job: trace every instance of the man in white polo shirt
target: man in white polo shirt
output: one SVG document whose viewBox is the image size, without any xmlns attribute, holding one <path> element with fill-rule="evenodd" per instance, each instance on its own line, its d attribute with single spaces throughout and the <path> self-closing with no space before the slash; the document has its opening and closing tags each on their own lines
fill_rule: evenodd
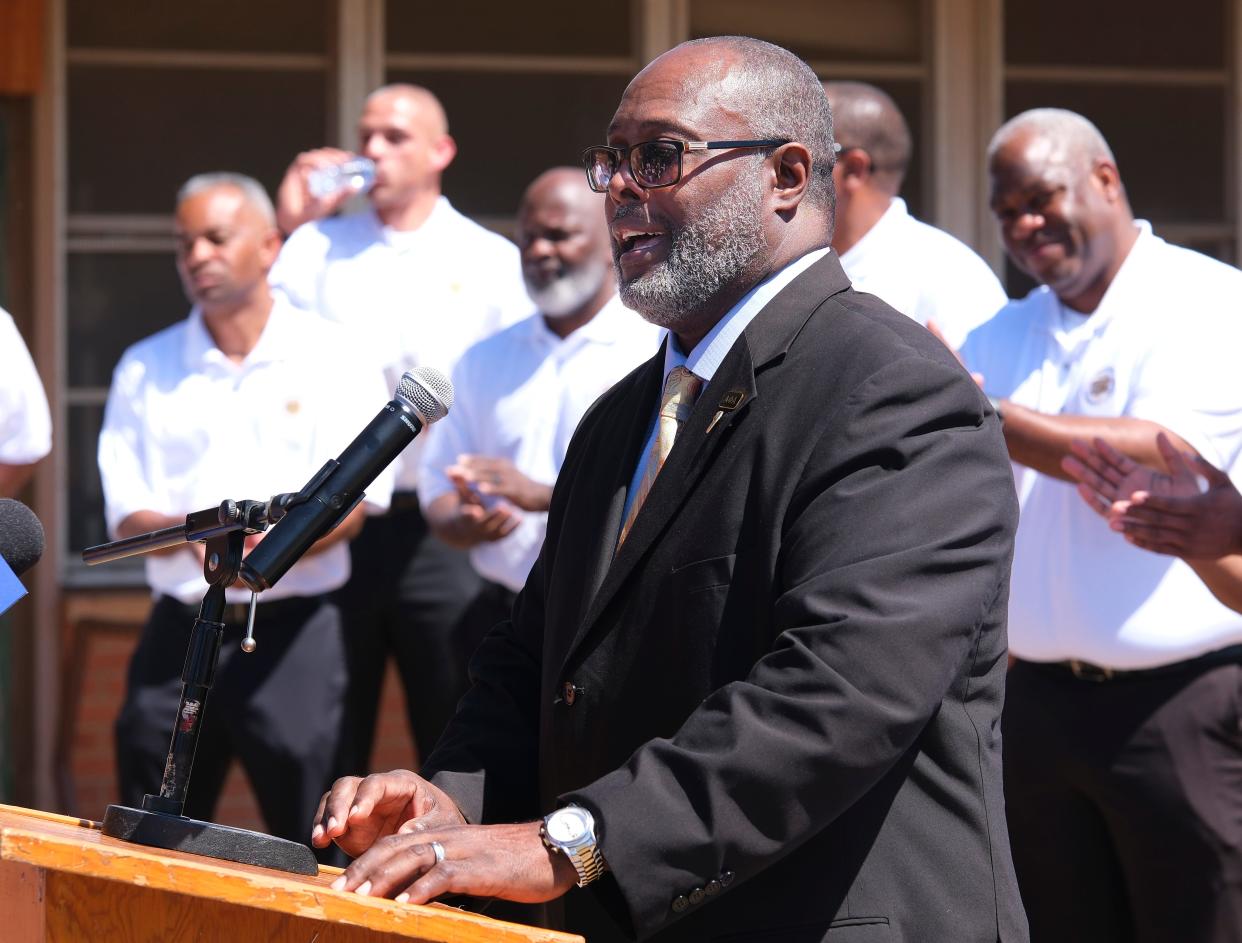
<svg viewBox="0 0 1242 943">
<path fill-rule="evenodd" d="M 876 295 L 921 324 L 931 324 L 955 350 L 970 331 L 991 317 L 1008 299 L 993 271 L 974 251 L 954 237 L 911 216 L 899 194 L 910 161 L 912 145 L 909 127 L 893 99 L 879 88 L 862 82 L 832 81 L 823 84 L 834 114 L 834 132 L 840 145 L 833 173 L 837 196 L 837 216 L 832 245 L 855 289 Z"/>
<path fill-rule="evenodd" d="M 27 348 L 12 318 L 6 310 L 0 308 L 0 497 L 14 497 L 31 477 L 36 463 L 51 451 L 51 419 L 45 392 Z"/>
<path fill-rule="evenodd" d="M 177 269 L 193 308 L 189 317 L 128 348 L 116 368 L 99 441 L 99 461 L 109 530 L 117 539 L 184 523 L 186 513 L 214 506 L 224 499 L 265 499 L 276 493 L 296 491 L 366 425 L 388 396 L 379 370 L 367 367 L 344 328 L 272 300 L 265 278 L 280 245 L 271 204 L 259 183 L 237 174 L 208 174 L 190 179 L 178 194 L 176 215 Z M 364 511 L 360 505 L 260 598 L 255 622 L 256 652 L 241 652 L 249 590 L 228 589 L 224 636 L 186 801 L 186 815 L 210 820 L 231 759 L 242 761 L 271 834 L 303 841 L 307 822 L 332 775 L 344 698 L 344 649 L 340 611 L 328 598 L 350 575 L 346 539 L 359 531 Z M 139 805 L 145 793 L 158 793 L 181 690 L 181 676 L 191 629 L 207 586 L 203 573 L 203 545 L 195 542 L 145 556 L 146 572 L 156 600 L 130 664 L 126 697 L 116 725 L 120 795 L 128 805 Z M 366 503 L 382 512 L 391 491 L 391 474 L 383 473 L 367 490 Z"/>
<path fill-rule="evenodd" d="M 448 374 L 469 345 L 527 316 L 533 309 L 521 283 L 519 254 L 513 243 L 465 218 L 441 193 L 441 176 L 457 153 L 442 105 L 430 91 L 416 86 L 392 84 L 369 95 L 359 122 L 359 153 L 375 162 L 375 184 L 368 194 L 369 212 L 328 218 L 348 194 L 317 200 L 306 182 L 313 169 L 350 157 L 345 151 L 322 149 L 298 156 L 281 186 L 278 211 L 283 228 L 292 232 L 270 275 L 274 292 L 299 307 L 345 324 L 379 360 L 392 384 L 412 366 L 431 366 Z M 369 520 L 351 548 L 355 574 L 340 597 L 347 626 L 350 683 L 341 773 L 366 772 L 372 746 L 383 674 L 391 652 L 405 688 L 410 725 L 419 755 L 429 753 L 467 684 L 457 636 L 481 584 L 465 553 L 432 538 L 418 506 L 418 453 L 439 431 L 429 428 L 397 460 L 392 512 Z"/>
<path fill-rule="evenodd" d="M 1242 452 L 1242 388 L 1236 383 L 1236 356 L 1242 345 L 1242 271 L 1158 239 L 1131 211 L 1113 156 L 1098 130 L 1082 116 L 1050 108 L 1020 114 L 997 131 L 989 149 L 993 209 L 1013 262 L 1043 284 L 971 334 L 961 353 L 1000 407 L 1022 510 L 1014 559 L 1009 624 L 1011 650 L 1018 660 L 1009 677 L 1004 723 L 1007 806 L 1014 857 L 1034 940 L 1235 941 L 1242 938 L 1242 810 L 1242 739 L 1237 714 L 1242 617 L 1217 601 L 1184 561 L 1139 550 L 1118 539 L 1079 497 L 1063 465 L 1073 440 L 1099 438 L 1140 463 L 1163 469 L 1158 434 L 1236 474 Z"/>
<path fill-rule="evenodd" d="M 474 613 L 475 642 L 495 622 L 508 617 L 514 595 L 522 588 L 542 545 L 552 488 L 577 423 L 596 398 L 656 351 L 662 332 L 622 304 L 616 292 L 609 238 L 600 199 L 587 185 L 580 168 L 560 167 L 541 174 L 527 189 L 519 209 L 517 235 L 527 290 L 540 312 L 471 347 L 453 372 L 455 389 L 470 391 L 438 427 L 424 454 L 419 492 L 432 532 L 450 544 L 469 549 L 474 566 L 489 582 Z"/>
</svg>

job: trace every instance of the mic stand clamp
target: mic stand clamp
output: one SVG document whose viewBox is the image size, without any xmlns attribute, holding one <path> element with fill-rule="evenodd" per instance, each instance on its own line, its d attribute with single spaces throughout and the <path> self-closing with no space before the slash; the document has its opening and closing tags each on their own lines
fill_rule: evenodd
<svg viewBox="0 0 1242 943">
<path fill-rule="evenodd" d="M 149 846 L 188 852 L 305 875 L 316 875 L 319 867 L 309 846 L 253 831 L 188 818 L 182 815 L 207 696 L 212 686 L 224 630 L 225 589 L 239 577 L 246 534 L 265 529 L 266 504 L 251 501 L 225 502 L 219 508 L 197 513 L 205 517 L 197 522 L 194 514 L 187 517 L 185 540 L 205 539 L 204 576 L 209 585 L 194 625 L 182 674 L 182 693 L 159 794 L 144 796 L 141 809 L 109 804 L 101 828 L 105 835 Z M 246 635 L 253 651 L 253 628 Z"/>
</svg>

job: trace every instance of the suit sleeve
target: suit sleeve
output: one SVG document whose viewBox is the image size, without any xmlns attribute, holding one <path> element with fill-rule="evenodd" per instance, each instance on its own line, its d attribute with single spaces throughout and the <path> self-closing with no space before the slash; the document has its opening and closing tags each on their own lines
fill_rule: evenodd
<svg viewBox="0 0 1242 943">
<path fill-rule="evenodd" d="M 1012 480 L 999 429 L 970 380 L 954 366 L 911 356 L 886 365 L 858 385 L 831 416 L 820 418 L 805 466 L 789 471 L 798 478 L 781 521 L 781 543 L 771 606 L 775 643 L 745 678 L 713 692 L 671 738 L 648 741 L 619 769 L 562 798 L 589 807 L 596 815 L 601 844 L 637 938 L 645 938 L 677 919 L 671 898 L 730 870 L 739 886 L 833 822 L 917 747 L 916 741 L 976 653 L 981 632 L 1001 632 L 994 611 L 1004 601 L 1016 514 Z"/>
</svg>

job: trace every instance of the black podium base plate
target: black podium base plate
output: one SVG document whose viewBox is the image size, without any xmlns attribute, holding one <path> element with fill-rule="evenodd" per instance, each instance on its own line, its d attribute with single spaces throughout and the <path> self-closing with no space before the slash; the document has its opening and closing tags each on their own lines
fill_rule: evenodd
<svg viewBox="0 0 1242 943">
<path fill-rule="evenodd" d="M 288 872 L 312 876 L 318 874 L 318 865 L 310 848 L 304 845 L 252 831 L 195 820 L 185 817 L 109 804 L 102 823 L 102 833 L 111 837 L 147 846 L 180 851 Z"/>
</svg>

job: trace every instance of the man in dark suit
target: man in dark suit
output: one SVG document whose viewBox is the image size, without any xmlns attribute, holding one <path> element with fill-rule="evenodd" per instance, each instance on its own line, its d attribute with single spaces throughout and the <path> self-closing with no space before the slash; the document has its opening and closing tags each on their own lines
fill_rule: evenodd
<svg viewBox="0 0 1242 943">
<path fill-rule="evenodd" d="M 853 293 L 832 251 L 831 110 L 813 71 L 785 50 L 754 39 L 716 38 L 683 44 L 654 61 L 630 83 L 609 129 L 609 144 L 584 155 L 590 181 L 605 197 L 623 301 L 671 332 L 659 354 L 603 396 L 581 422 L 555 487 L 543 551 L 508 621 L 491 632 L 472 662 L 474 685 L 420 776 L 405 771 L 338 781 L 322 803 L 311 840 L 361 854 L 334 886 L 418 903 L 449 892 L 555 904 L 561 924 L 591 939 L 1010 941 L 1027 939 L 1007 842 L 1001 787 L 999 721 L 1005 669 L 1005 616 L 1016 502 L 1000 430 L 986 400 L 952 357 L 921 327 L 872 297 Z"/>
</svg>

